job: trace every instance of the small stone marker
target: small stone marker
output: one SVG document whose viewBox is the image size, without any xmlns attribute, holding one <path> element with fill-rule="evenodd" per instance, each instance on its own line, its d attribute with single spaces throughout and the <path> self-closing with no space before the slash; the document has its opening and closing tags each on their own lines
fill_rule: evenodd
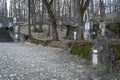
<svg viewBox="0 0 120 80">
<path fill-rule="evenodd" d="M 98 63 L 98 53 L 97 55 L 98 51 L 95 49 L 93 50 L 92 59 L 92 63 L 95 65 L 99 64 Z"/>
<path fill-rule="evenodd" d="M 17 20 L 15 16 L 13 20 L 14 20 L 15 28 L 14 26 L 15 31 L 14 29 L 15 36 L 14 34 L 14 40 L 15 42 L 19 42 L 20 34 L 20 29 L 19 25 L 15 24 L 17 23 Z"/>
<path fill-rule="evenodd" d="M 76 38 L 77 32 L 74 32 L 74 40 L 76 40 Z"/>
<path fill-rule="evenodd" d="M 19 30 L 19 26 L 17 24 L 15 27 L 15 39 L 18 39 L 19 37 L 19 33 L 18 35 Z"/>
</svg>

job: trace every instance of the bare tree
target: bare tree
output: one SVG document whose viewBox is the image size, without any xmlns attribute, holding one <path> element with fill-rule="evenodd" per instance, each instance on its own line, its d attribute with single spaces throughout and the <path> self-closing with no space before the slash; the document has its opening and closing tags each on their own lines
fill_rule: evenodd
<svg viewBox="0 0 120 80">
<path fill-rule="evenodd" d="M 53 41 L 54 40 L 58 41 L 59 40 L 58 36 L 57 27 L 57 21 L 55 16 L 52 10 L 52 6 L 53 0 L 47 1 L 49 0 L 42 0 L 46 7 L 50 18 L 52 20 L 50 20 L 52 24 L 52 31 L 53 35 L 52 33 L 53 37 Z"/>
<path fill-rule="evenodd" d="M 100 12 L 100 22 L 103 22 L 105 19 L 105 6 L 103 0 L 99 0 L 99 4 Z M 110 14 L 111 12 L 111 5 L 110 7 Z"/>
<path fill-rule="evenodd" d="M 32 20 L 33 28 L 33 32 L 36 32 L 37 31 L 36 22 L 36 5 L 35 7 L 36 3 L 35 5 L 35 0 L 31 0 L 31 5 L 30 5 L 32 10 L 31 11 Z"/>
<path fill-rule="evenodd" d="M 42 29 L 44 15 L 45 8 L 43 2 L 40 0 L 39 1 L 38 11 L 39 13 L 38 12 L 39 16 L 39 32 L 43 32 L 43 27 Z M 43 6 L 40 5 L 41 3 L 42 5 Z"/>
<path fill-rule="evenodd" d="M 29 36 L 28 36 L 30 40 L 32 36 L 31 34 L 31 30 L 30 23 L 31 25 L 30 20 L 30 15 L 31 9 L 30 11 L 31 5 L 30 7 L 31 3 L 30 0 L 28 0 L 28 13 L 29 11 L 28 16 L 28 30 L 29 34 L 28 32 Z"/>
<path fill-rule="evenodd" d="M 0 10 L 0 19 L 3 23 L 4 22 L 8 19 L 7 16 L 8 18 L 7 5 L 7 1 L 5 0 L 1 0 L 0 3 L 1 3 Z"/>
<path fill-rule="evenodd" d="M 78 23 L 79 25 L 77 31 L 78 29 L 77 34 L 77 41 L 81 40 L 82 38 L 83 40 L 83 27 L 84 29 L 83 25 L 84 27 L 83 17 L 85 12 L 89 5 L 90 1 L 91 0 L 74 0 L 77 2 L 78 12 Z"/>
</svg>

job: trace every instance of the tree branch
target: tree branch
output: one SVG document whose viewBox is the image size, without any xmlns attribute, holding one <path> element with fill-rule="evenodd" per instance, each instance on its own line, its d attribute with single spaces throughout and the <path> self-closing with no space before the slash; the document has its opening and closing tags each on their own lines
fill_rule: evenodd
<svg viewBox="0 0 120 80">
<path fill-rule="evenodd" d="M 49 3 L 50 6 L 53 2 L 53 0 L 51 0 Z"/>
<path fill-rule="evenodd" d="M 84 0 L 82 0 L 81 5 L 83 5 Z"/>
<path fill-rule="evenodd" d="M 86 0 L 86 1 L 83 7 L 83 11 L 85 11 L 88 7 L 89 6 L 90 0 Z"/>
</svg>

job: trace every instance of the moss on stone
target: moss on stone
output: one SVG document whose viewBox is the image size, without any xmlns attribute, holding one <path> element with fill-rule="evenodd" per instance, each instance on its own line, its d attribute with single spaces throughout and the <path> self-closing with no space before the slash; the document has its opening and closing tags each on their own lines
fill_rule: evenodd
<svg viewBox="0 0 120 80">
<path fill-rule="evenodd" d="M 93 43 L 81 43 L 77 44 L 79 43 L 74 43 L 72 46 L 71 50 L 70 51 L 71 54 L 80 56 L 81 57 L 89 61 L 91 60 L 91 50 L 93 46 Z"/>
</svg>

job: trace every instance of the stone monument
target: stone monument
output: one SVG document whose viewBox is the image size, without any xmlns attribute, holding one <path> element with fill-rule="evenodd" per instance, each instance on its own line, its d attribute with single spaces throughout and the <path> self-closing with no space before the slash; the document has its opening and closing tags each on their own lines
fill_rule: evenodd
<svg viewBox="0 0 120 80">
<path fill-rule="evenodd" d="M 105 29 L 106 31 L 105 24 L 103 21 L 102 24 L 101 22 L 99 28 L 100 28 L 97 39 L 96 40 L 94 47 L 93 45 L 92 58 L 92 62 L 94 66 L 95 66 L 98 71 L 103 72 L 110 72 L 111 70 L 111 61 L 112 63 L 111 58 L 111 52 L 109 46 L 109 41 L 105 35 Z"/>
</svg>

